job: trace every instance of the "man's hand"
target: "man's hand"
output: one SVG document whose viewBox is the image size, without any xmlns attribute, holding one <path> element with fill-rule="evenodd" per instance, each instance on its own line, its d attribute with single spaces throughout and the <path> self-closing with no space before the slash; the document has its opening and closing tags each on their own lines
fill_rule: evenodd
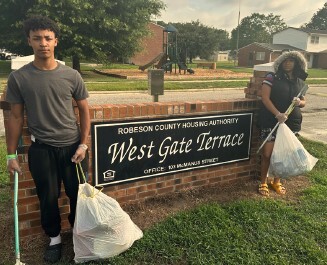
<svg viewBox="0 0 327 265">
<path fill-rule="evenodd" d="M 80 145 L 79 145 L 75 153 L 71 159 L 71 161 L 75 163 L 79 163 L 84 159 L 86 154 L 87 146 L 83 144 L 82 144 Z"/>
<path fill-rule="evenodd" d="M 22 174 L 22 170 L 21 169 L 18 161 L 17 158 L 13 158 L 15 159 L 7 159 L 7 171 L 11 173 L 11 175 L 12 173 L 13 175 L 16 170 L 20 175 Z"/>
</svg>

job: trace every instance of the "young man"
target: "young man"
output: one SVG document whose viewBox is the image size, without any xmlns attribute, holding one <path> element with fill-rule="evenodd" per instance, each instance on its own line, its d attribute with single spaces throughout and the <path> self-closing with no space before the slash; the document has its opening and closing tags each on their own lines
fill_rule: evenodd
<svg viewBox="0 0 327 265">
<path fill-rule="evenodd" d="M 44 255 L 44 261 L 54 263 L 61 259 L 61 239 L 60 235 L 61 223 L 58 201 L 60 194 L 61 181 L 63 181 L 66 193 L 70 200 L 70 214 L 68 218 L 72 227 L 74 223 L 78 188 L 78 180 L 76 174 L 75 163 L 81 162 L 86 156 L 87 148 L 86 143 L 90 128 L 89 110 L 87 100 L 88 94 L 83 81 L 79 73 L 71 68 L 58 63 L 55 59 L 54 52 L 58 42 L 59 29 L 55 22 L 46 17 L 35 16 L 25 21 L 24 28 L 28 43 L 32 47 L 34 54 L 34 61 L 13 72 L 9 75 L 6 99 L 11 105 L 11 112 L 8 123 L 7 134 L 7 159 L 8 171 L 13 174 L 15 170 L 22 174 L 17 158 L 15 154 L 23 126 L 25 108 L 27 116 L 27 123 L 31 136 L 32 143 L 28 152 L 29 169 L 34 180 L 38 197 L 40 202 L 41 224 L 45 232 L 50 238 L 50 243 Z M 80 127 L 77 123 L 73 108 L 72 98 L 76 101 L 79 112 Z"/>
</svg>

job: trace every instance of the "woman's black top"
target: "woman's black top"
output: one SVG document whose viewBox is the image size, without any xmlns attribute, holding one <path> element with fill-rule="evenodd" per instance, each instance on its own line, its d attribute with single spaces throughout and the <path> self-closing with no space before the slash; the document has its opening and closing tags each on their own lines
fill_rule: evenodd
<svg viewBox="0 0 327 265">
<path fill-rule="evenodd" d="M 292 80 L 289 79 L 287 74 L 281 73 L 268 73 L 264 81 L 263 82 L 271 87 L 271 91 L 270 98 L 272 102 L 279 112 L 284 113 L 290 105 L 294 97 L 298 96 L 299 93 L 305 85 L 304 81 L 299 78 Z M 259 117 L 260 128 L 273 128 L 276 124 L 278 122 L 274 115 L 265 107 L 262 102 L 260 110 Z M 302 116 L 300 108 L 297 105 L 288 117 L 286 123 L 292 131 L 297 132 L 301 131 Z"/>
</svg>

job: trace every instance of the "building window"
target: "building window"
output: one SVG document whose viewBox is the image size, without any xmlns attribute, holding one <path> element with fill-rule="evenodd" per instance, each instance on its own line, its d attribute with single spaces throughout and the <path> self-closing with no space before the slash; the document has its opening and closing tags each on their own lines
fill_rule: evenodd
<svg viewBox="0 0 327 265">
<path fill-rule="evenodd" d="M 312 35 L 311 38 L 311 44 L 319 44 L 319 36 L 316 35 Z"/>
<path fill-rule="evenodd" d="M 256 52 L 256 60 L 259 61 L 264 61 L 265 59 L 265 52 Z"/>
</svg>

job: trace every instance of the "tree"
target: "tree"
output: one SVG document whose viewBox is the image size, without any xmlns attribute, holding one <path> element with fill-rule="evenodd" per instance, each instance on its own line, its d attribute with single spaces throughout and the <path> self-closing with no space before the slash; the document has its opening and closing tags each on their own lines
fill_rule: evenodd
<svg viewBox="0 0 327 265">
<path fill-rule="evenodd" d="M 326 2 L 323 7 L 316 12 L 311 19 L 310 22 L 303 25 L 302 28 L 306 28 L 318 30 L 327 30 L 327 2 Z"/>
<path fill-rule="evenodd" d="M 223 50 L 227 49 L 229 45 L 228 33 L 224 30 L 217 29 L 210 27 L 205 26 L 197 20 L 198 21 L 194 21 L 186 23 L 168 23 L 173 25 L 178 31 L 177 35 L 178 51 L 178 61 L 186 62 L 186 58 L 189 58 L 192 63 L 192 59 L 198 56 L 202 58 L 207 59 L 216 51 Z M 163 26 L 168 26 L 164 22 L 158 22 Z"/>
<path fill-rule="evenodd" d="M 242 19 L 239 26 L 232 30 L 231 35 L 231 43 L 232 49 L 236 49 L 237 43 L 237 36 L 239 30 L 239 43 L 238 48 L 243 47 L 249 44 L 254 42 L 271 43 L 273 38 L 273 34 L 286 28 L 287 26 L 283 20 L 280 16 L 276 16 L 271 13 L 266 16 L 258 13 L 254 13 Z"/>
<path fill-rule="evenodd" d="M 56 51 L 57 57 L 73 56 L 73 68 L 79 69 L 79 59 L 82 58 L 94 59 L 105 58 L 105 60 L 120 60 L 132 56 L 139 48 L 140 39 L 148 34 L 148 30 L 147 25 L 150 21 L 152 15 L 158 15 L 165 6 L 161 0 L 89 0 L 40 0 L 36 1 L 18 0 L 0 1 L 0 31 L 5 38 L 0 38 L 0 47 L 7 48 L 13 52 L 25 55 L 30 53 L 31 49 L 27 45 L 22 29 L 23 21 L 28 17 L 34 14 L 46 15 L 54 20 L 59 24 L 61 31 L 61 36 L 59 40 L 59 44 Z"/>
</svg>

